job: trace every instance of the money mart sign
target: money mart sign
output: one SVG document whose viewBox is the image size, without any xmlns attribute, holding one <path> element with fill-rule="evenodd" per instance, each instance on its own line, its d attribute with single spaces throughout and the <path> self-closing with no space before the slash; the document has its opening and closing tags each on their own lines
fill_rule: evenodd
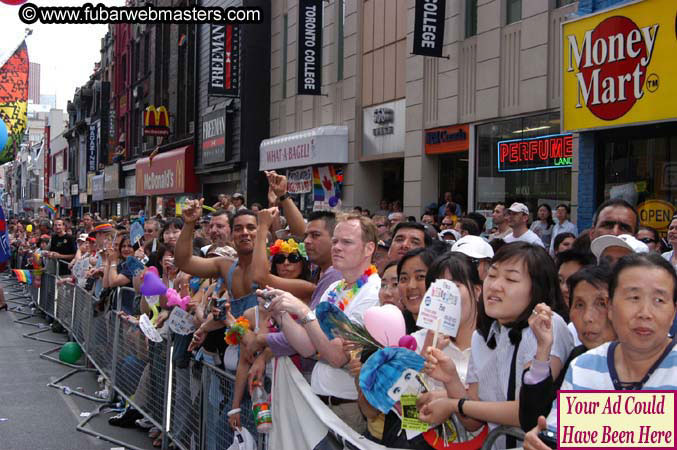
<svg viewBox="0 0 677 450">
<path fill-rule="evenodd" d="M 567 22 L 562 25 L 562 131 L 573 131 L 672 120 L 676 118 L 674 103 L 677 93 L 677 65 L 674 60 L 677 53 L 677 41 L 675 33 L 675 19 L 677 11 L 677 0 L 646 0 Z"/>
</svg>

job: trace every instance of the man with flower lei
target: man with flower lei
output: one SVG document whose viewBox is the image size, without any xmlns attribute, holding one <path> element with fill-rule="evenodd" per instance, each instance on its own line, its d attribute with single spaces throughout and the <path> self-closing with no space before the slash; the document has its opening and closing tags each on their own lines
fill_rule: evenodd
<svg viewBox="0 0 677 450">
<path fill-rule="evenodd" d="M 329 340 L 320 327 L 314 313 L 307 304 L 287 292 L 274 290 L 276 296 L 269 307 L 289 342 L 302 356 L 307 357 L 318 354 L 320 359 L 313 369 L 311 380 L 312 391 L 344 421 L 360 434 L 366 430 L 366 423 L 359 409 L 357 401 L 358 395 L 353 378 L 344 367 L 349 361 L 340 338 Z M 322 296 L 320 302 L 330 301 L 343 311 L 351 321 L 362 324 L 364 313 L 369 307 L 379 305 L 378 294 L 380 287 L 380 278 L 376 269 L 372 264 L 372 257 L 377 245 L 377 229 L 370 219 L 357 215 L 348 215 L 339 219 L 334 232 L 331 251 L 333 267 L 341 272 L 344 278 L 330 285 Z M 292 316 L 300 318 L 295 320 Z"/>
</svg>

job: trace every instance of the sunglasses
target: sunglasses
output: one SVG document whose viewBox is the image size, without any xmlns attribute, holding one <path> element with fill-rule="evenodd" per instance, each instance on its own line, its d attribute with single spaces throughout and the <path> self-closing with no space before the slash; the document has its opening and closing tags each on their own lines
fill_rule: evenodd
<svg viewBox="0 0 677 450">
<path fill-rule="evenodd" d="M 281 254 L 279 253 L 275 255 L 274 255 L 272 260 L 274 264 L 281 264 L 285 262 L 286 260 L 290 262 L 291 263 L 297 263 L 302 261 L 301 256 L 297 253 L 295 252 L 288 255 Z"/>
<path fill-rule="evenodd" d="M 649 238 L 641 238 L 640 241 L 646 244 L 652 243 L 656 243 L 659 241 Z"/>
</svg>

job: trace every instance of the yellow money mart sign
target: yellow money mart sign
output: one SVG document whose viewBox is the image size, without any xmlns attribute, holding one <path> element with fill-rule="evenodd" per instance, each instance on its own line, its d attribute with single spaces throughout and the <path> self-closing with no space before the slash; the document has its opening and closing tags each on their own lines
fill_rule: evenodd
<svg viewBox="0 0 677 450">
<path fill-rule="evenodd" d="M 561 99 L 562 131 L 573 131 L 677 119 L 677 109 L 674 105 L 677 94 L 677 35 L 675 27 L 677 12 L 677 0 L 646 0 L 563 23 L 562 28 L 562 94 Z"/>
</svg>

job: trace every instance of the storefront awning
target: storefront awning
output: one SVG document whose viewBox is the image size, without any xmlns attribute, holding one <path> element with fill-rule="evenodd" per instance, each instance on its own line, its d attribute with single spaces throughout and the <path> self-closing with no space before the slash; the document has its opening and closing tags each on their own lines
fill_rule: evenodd
<svg viewBox="0 0 677 450">
<path fill-rule="evenodd" d="M 136 195 L 161 195 L 166 194 L 196 192 L 198 183 L 194 170 L 193 146 L 184 146 L 155 156 L 152 160 L 148 157 L 137 160 L 136 165 Z"/>
<path fill-rule="evenodd" d="M 259 171 L 270 170 L 292 167 L 297 167 L 320 164 L 342 164 L 348 162 L 348 126 L 323 126 L 299 132 L 263 140 L 260 145 L 260 156 Z"/>
</svg>

